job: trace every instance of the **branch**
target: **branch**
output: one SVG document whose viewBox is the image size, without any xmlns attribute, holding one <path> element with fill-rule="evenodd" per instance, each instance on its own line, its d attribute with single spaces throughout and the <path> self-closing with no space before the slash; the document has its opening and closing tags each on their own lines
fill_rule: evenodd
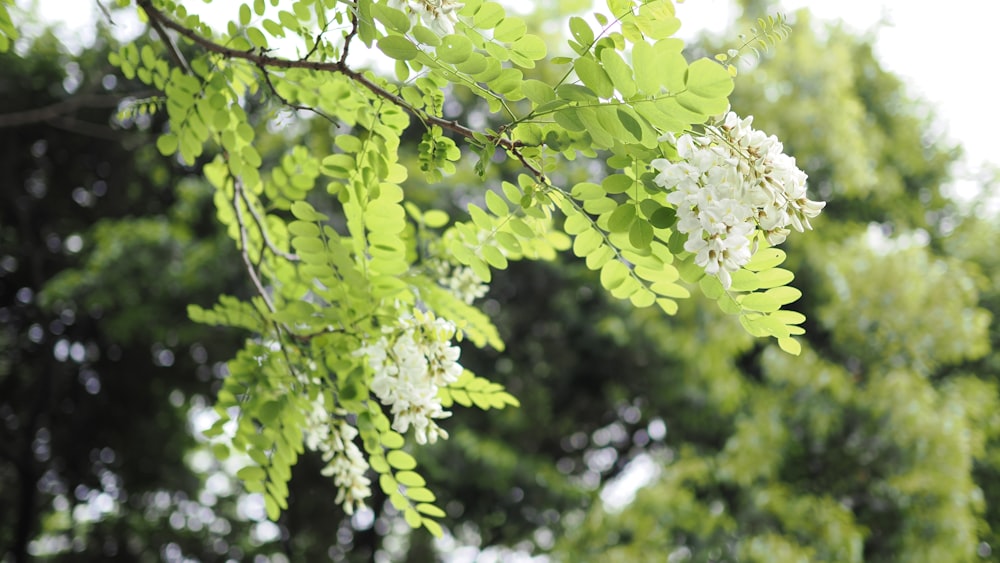
<svg viewBox="0 0 1000 563">
<path fill-rule="evenodd" d="M 244 190 L 238 189 L 241 198 L 245 203 L 253 218 L 260 232 L 265 245 L 272 253 L 286 260 L 294 262 L 300 260 L 296 254 L 287 252 L 276 247 L 270 239 L 267 233 L 263 219 L 249 200 Z"/>
<path fill-rule="evenodd" d="M 43 107 L 15 112 L 0 114 L 0 128 L 13 127 L 40 122 L 46 122 L 72 112 L 82 107 L 110 107 L 117 106 L 120 102 L 120 96 L 105 94 L 88 94 L 74 96 Z"/>
<path fill-rule="evenodd" d="M 404 109 L 428 124 L 437 125 L 476 143 L 475 131 L 457 122 L 432 115 L 411 105 L 399 95 L 390 92 L 363 74 L 349 68 L 343 59 L 333 62 L 311 61 L 303 59 L 295 60 L 279 58 L 262 53 L 233 49 L 217 43 L 174 21 L 152 6 L 150 0 L 136 0 L 151 20 L 155 21 L 164 27 L 171 29 L 206 50 L 229 59 L 238 59 L 247 61 L 258 67 L 268 67 L 286 69 L 305 69 L 320 72 L 329 72 L 341 74 L 360 84 L 378 97 L 386 100 Z M 503 149 L 513 156 L 541 182 L 548 183 L 543 171 L 532 163 L 521 153 L 519 145 L 510 139 L 490 133 L 487 137 L 491 143 Z"/>
<path fill-rule="evenodd" d="M 348 56 L 350 44 L 352 40 L 356 35 L 358 31 L 358 18 L 356 13 L 352 11 L 350 18 L 352 26 L 351 30 L 344 38 L 344 44 L 339 62 L 342 64 L 346 64 L 346 60 Z"/>
<path fill-rule="evenodd" d="M 155 12 L 150 3 L 145 1 L 140 1 L 139 4 L 149 17 L 150 23 L 162 40 L 171 56 L 174 60 L 186 73 L 190 73 L 191 69 L 170 36 L 168 36 L 163 28 L 162 23 L 163 18 L 156 18 L 152 17 L 151 11 Z M 163 15 L 156 12 L 159 15 Z"/>
<path fill-rule="evenodd" d="M 233 180 L 234 192 L 233 203 L 240 234 L 240 254 L 249 276 L 259 295 L 261 296 L 270 312 L 274 313 L 276 309 L 269 295 L 263 285 L 250 258 L 248 250 L 248 236 L 240 202 L 243 197 L 241 180 L 235 176 L 231 175 Z"/>
<path fill-rule="evenodd" d="M 261 72 L 269 89 L 276 98 L 284 105 L 294 110 L 307 111 L 312 112 L 328 121 L 336 127 L 341 127 L 338 121 L 324 112 L 313 107 L 294 104 L 282 96 L 275 87 L 271 79 L 270 74 L 264 66 L 258 66 Z"/>
</svg>

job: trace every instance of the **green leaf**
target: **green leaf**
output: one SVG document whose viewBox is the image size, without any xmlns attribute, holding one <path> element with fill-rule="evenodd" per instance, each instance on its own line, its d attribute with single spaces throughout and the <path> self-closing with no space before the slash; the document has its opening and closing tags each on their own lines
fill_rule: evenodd
<svg viewBox="0 0 1000 563">
<path fill-rule="evenodd" d="M 749 270 L 754 271 L 761 271 L 770 269 L 781 264 L 784 260 L 786 255 L 782 250 L 775 248 L 764 248 L 758 250 L 751 259 L 744 267 Z"/>
<path fill-rule="evenodd" d="M 436 522 L 428 518 L 425 518 L 421 520 L 423 525 L 434 537 L 438 538 L 443 537 L 443 531 L 440 525 Z"/>
<path fill-rule="evenodd" d="M 686 86 L 689 91 L 704 98 L 724 98 L 732 92 L 734 85 L 732 78 L 722 65 L 707 58 L 702 58 L 692 62 L 687 71 Z"/>
<path fill-rule="evenodd" d="M 508 205 L 495 191 L 487 191 L 485 198 L 485 201 L 489 210 L 497 216 L 507 216 L 510 212 Z"/>
<path fill-rule="evenodd" d="M 371 7 L 372 15 L 384 24 L 387 28 L 402 34 L 406 33 L 410 27 L 410 20 L 405 13 L 399 10 L 395 9 L 383 4 L 377 4 L 373 3 Z"/>
<path fill-rule="evenodd" d="M 583 18 L 576 16 L 570 18 L 569 23 L 570 30 L 573 37 L 578 43 L 585 47 L 590 46 L 594 41 L 595 36 L 590 26 Z"/>
<path fill-rule="evenodd" d="M 775 268 L 762 271 L 757 274 L 757 278 L 759 283 L 758 288 L 773 288 L 786 285 L 794 280 L 794 274 L 788 270 L 780 268 Z"/>
<path fill-rule="evenodd" d="M 513 17 L 507 17 L 495 27 L 493 34 L 495 40 L 507 42 L 514 42 L 524 36 L 527 31 L 527 25 L 521 18 Z"/>
<path fill-rule="evenodd" d="M 268 42 L 266 37 L 257 27 L 251 27 L 246 30 L 248 38 L 252 45 L 260 49 L 266 49 L 268 46 Z"/>
<path fill-rule="evenodd" d="M 555 93 L 552 87 L 541 81 L 533 79 L 527 79 L 521 84 L 523 94 L 536 105 L 540 105 L 552 101 L 556 99 Z"/>
<path fill-rule="evenodd" d="M 416 510 L 422 513 L 432 517 L 442 518 L 446 516 L 446 514 L 443 510 L 432 504 L 424 503 L 420 503 L 416 505 Z"/>
<path fill-rule="evenodd" d="M 270 521 L 277 521 L 280 516 L 280 508 L 277 501 L 270 495 L 266 494 L 264 496 L 266 514 Z"/>
<path fill-rule="evenodd" d="M 414 487 L 412 488 L 408 487 L 405 494 L 411 500 L 415 502 L 428 503 L 434 502 L 436 498 L 432 491 L 424 487 Z"/>
<path fill-rule="evenodd" d="M 381 435 L 381 441 L 383 446 L 390 449 L 397 449 L 402 448 L 405 443 L 405 441 L 402 435 L 396 432 L 390 431 L 391 432 L 386 432 Z"/>
<path fill-rule="evenodd" d="M 574 69 L 582 82 L 596 94 L 602 98 L 610 98 L 614 93 L 614 86 L 610 78 L 606 72 L 597 61 L 593 59 L 590 55 L 586 55 L 577 59 L 574 63 Z"/>
<path fill-rule="evenodd" d="M 293 215 L 298 219 L 302 221 L 316 222 L 328 220 L 326 216 L 315 211 L 312 205 L 305 201 L 300 200 L 292 203 L 290 209 Z"/>
<path fill-rule="evenodd" d="M 600 55 L 601 61 L 607 74 L 615 87 L 626 99 L 636 94 L 637 89 L 631 68 L 617 52 L 611 49 L 603 49 Z"/>
<path fill-rule="evenodd" d="M 617 194 L 626 192 L 635 186 L 635 180 L 627 175 L 621 174 L 615 174 L 606 177 L 603 181 L 601 185 L 605 192 L 609 194 Z"/>
<path fill-rule="evenodd" d="M 393 35 L 389 35 L 378 40 L 377 44 L 379 49 L 388 57 L 399 60 L 411 60 L 417 57 L 419 53 L 417 47 L 404 37 Z"/>
<path fill-rule="evenodd" d="M 634 204 L 627 202 L 614 210 L 608 220 L 608 230 L 611 232 L 624 232 L 628 231 L 630 227 L 635 220 L 636 216 L 636 209 Z"/>
<path fill-rule="evenodd" d="M 653 227 L 646 221 L 638 220 L 633 222 L 629 230 L 629 240 L 633 247 L 640 249 L 648 249 L 653 240 L 654 236 Z"/>
<path fill-rule="evenodd" d="M 416 466 L 416 460 L 409 454 L 401 450 L 392 450 L 387 453 L 386 458 L 389 465 L 398 470 L 413 470 Z"/>
<path fill-rule="evenodd" d="M 768 289 L 765 293 L 768 297 L 781 305 L 787 304 L 798 300 L 802 295 L 801 291 L 793 287 L 786 286 L 785 286 Z"/>
<path fill-rule="evenodd" d="M 423 520 L 417 512 L 417 511 L 410 507 L 406 507 L 403 511 L 404 519 L 411 528 L 418 528 Z"/>
<path fill-rule="evenodd" d="M 169 156 L 177 152 L 178 146 L 178 140 L 177 136 L 171 133 L 165 133 L 158 138 L 156 142 L 156 146 L 159 152 L 164 156 Z"/>
<path fill-rule="evenodd" d="M 791 337 L 786 337 L 784 338 L 779 338 L 778 341 L 779 347 L 784 351 L 790 354 L 797 356 L 801 354 L 801 344 L 795 339 Z"/>
<path fill-rule="evenodd" d="M 252 16 L 250 6 L 247 4 L 241 4 L 239 10 L 239 19 L 240 25 L 244 26 L 248 25 L 250 21 Z"/>
<path fill-rule="evenodd" d="M 768 312 L 777 311 L 780 307 L 781 303 L 765 293 L 751 293 L 744 296 L 738 300 L 742 307 L 749 310 L 764 312 Z"/>
<path fill-rule="evenodd" d="M 395 474 L 397 481 L 408 488 L 425 487 L 426 482 L 422 476 L 412 471 L 401 471 Z M 408 496 L 412 498 L 408 491 Z"/>
<path fill-rule="evenodd" d="M 545 43 L 539 36 L 528 34 L 515 41 L 511 46 L 511 50 L 531 60 L 541 60 L 547 55 L 547 48 Z"/>
<path fill-rule="evenodd" d="M 659 229 L 666 229 L 672 227 L 676 220 L 676 209 L 669 207 L 661 207 L 649 216 L 649 221 L 652 226 Z"/>
<path fill-rule="evenodd" d="M 611 291 L 621 286 L 629 275 L 629 269 L 620 261 L 616 259 L 608 262 L 601 270 L 600 279 L 602 286 Z"/>
<path fill-rule="evenodd" d="M 237 471 L 236 476 L 240 480 L 248 482 L 253 481 L 262 481 L 266 479 L 266 473 L 263 468 L 256 466 L 246 466 Z"/>
<path fill-rule="evenodd" d="M 440 228 L 444 226 L 449 222 L 449 218 L 446 212 L 439 210 L 433 209 L 423 213 L 423 223 L 432 228 Z"/>
<path fill-rule="evenodd" d="M 451 63 L 459 63 L 468 59 L 473 50 L 472 42 L 463 35 L 454 34 L 443 37 L 440 44 L 436 48 L 437 57 L 444 62 Z"/>
<path fill-rule="evenodd" d="M 499 4 L 495 2 L 485 2 L 476 13 L 473 19 L 473 25 L 479 29 L 491 29 L 498 25 L 505 18 L 506 14 L 504 8 Z"/>
<path fill-rule="evenodd" d="M 602 245 L 604 239 L 599 232 L 592 228 L 589 228 L 576 237 L 573 244 L 573 253 L 580 257 L 585 257 Z"/>
</svg>

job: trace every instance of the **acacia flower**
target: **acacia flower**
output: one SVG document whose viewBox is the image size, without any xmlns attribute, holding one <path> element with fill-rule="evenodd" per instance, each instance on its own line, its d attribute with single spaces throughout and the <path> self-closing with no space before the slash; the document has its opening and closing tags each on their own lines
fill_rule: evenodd
<svg viewBox="0 0 1000 563">
<path fill-rule="evenodd" d="M 424 25 L 440 36 L 454 34 L 454 26 L 458 20 L 457 13 L 465 4 L 451 0 L 389 0 L 387 6 L 401 11 L 408 15 L 413 25 Z"/>
<path fill-rule="evenodd" d="M 678 221 L 675 228 L 688 236 L 684 249 L 695 254 L 695 262 L 709 274 L 717 276 L 724 287 L 731 286 L 731 274 L 749 262 L 752 255 L 752 240 L 758 230 L 773 244 L 781 244 L 792 228 L 801 232 L 812 227 L 808 220 L 818 215 L 826 203 L 809 200 L 806 195 L 806 174 L 797 167 L 794 158 L 783 153 L 783 147 L 777 138 L 752 128 L 752 117 L 742 119 L 730 111 L 717 124 L 706 126 L 705 136 L 685 134 L 676 139 L 671 133 L 660 139 L 673 143 L 681 160 L 654 159 L 650 164 L 658 173 L 654 179 L 656 184 L 668 190 L 667 202 L 676 206 Z"/>
</svg>

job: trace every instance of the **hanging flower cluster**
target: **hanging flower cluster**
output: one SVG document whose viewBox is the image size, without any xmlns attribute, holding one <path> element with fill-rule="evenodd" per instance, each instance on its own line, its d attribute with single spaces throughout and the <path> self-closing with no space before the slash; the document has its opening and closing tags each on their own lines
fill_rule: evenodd
<svg viewBox="0 0 1000 563">
<path fill-rule="evenodd" d="M 310 450 L 320 452 L 323 460 L 328 464 L 320 471 L 324 476 L 332 476 L 339 490 L 335 502 L 342 505 L 345 512 L 349 515 L 364 507 L 364 500 L 371 495 L 370 481 L 365 475 L 369 466 L 362 453 L 353 441 L 359 432 L 344 419 L 331 418 L 321 398 L 313 403 L 313 409 L 307 413 L 305 433 L 305 444 Z"/>
<path fill-rule="evenodd" d="M 438 259 L 428 261 L 428 269 L 436 276 L 438 284 L 448 289 L 454 296 L 468 304 L 472 304 L 477 299 L 485 296 L 489 289 L 488 285 L 483 283 L 482 279 L 469 267 L 454 265 L 446 261 Z"/>
<path fill-rule="evenodd" d="M 651 164 L 659 173 L 654 180 L 656 184 L 670 191 L 666 201 L 676 206 L 678 220 L 676 228 L 688 236 L 684 249 L 695 254 L 695 262 L 709 274 L 717 276 L 727 289 L 731 284 L 731 274 L 749 262 L 753 252 L 752 240 L 759 229 L 774 246 L 784 241 L 791 227 L 800 232 L 812 228 L 808 220 L 818 215 L 826 203 L 809 200 L 806 195 L 806 174 L 797 167 L 794 158 L 783 153 L 783 146 L 777 138 L 752 128 L 752 117 L 742 119 L 730 111 L 718 124 L 706 126 L 706 133 L 700 136 L 684 135 L 676 139 L 668 135 L 664 140 L 674 141 L 680 160 L 655 159 Z"/>
<path fill-rule="evenodd" d="M 454 24 L 458 22 L 457 13 L 465 4 L 449 0 L 389 0 L 388 6 L 395 9 L 402 11 L 408 15 L 413 25 L 422 24 L 440 36 L 454 34 Z"/>
<path fill-rule="evenodd" d="M 375 373 L 370 388 L 383 404 L 390 407 L 393 417 L 392 429 L 404 434 L 412 425 L 416 440 L 419 444 L 434 443 L 439 438 L 448 438 L 447 432 L 436 424 L 435 419 L 447 418 L 452 413 L 443 410 L 438 395 L 439 388 L 457 381 L 464 368 L 457 362 L 461 350 L 450 343 L 456 332 L 454 324 L 441 318 L 435 318 L 433 314 L 416 311 L 413 317 L 403 318 L 397 327 L 385 327 L 383 336 L 375 343 L 361 348 L 355 354 L 367 356 L 370 364 Z"/>
</svg>

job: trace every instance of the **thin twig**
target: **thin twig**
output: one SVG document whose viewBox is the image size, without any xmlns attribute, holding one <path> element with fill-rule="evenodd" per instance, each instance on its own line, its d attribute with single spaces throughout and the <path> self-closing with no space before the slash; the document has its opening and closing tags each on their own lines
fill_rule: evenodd
<svg viewBox="0 0 1000 563">
<path fill-rule="evenodd" d="M 348 67 L 344 60 L 329 62 L 285 59 L 251 51 L 242 51 L 221 45 L 200 35 L 188 28 L 174 21 L 152 6 L 149 0 L 137 0 L 139 4 L 150 18 L 175 31 L 206 50 L 230 59 L 238 59 L 245 60 L 259 67 L 270 67 L 288 69 L 305 69 L 320 72 L 330 72 L 342 74 L 361 85 L 378 97 L 386 100 L 417 116 L 427 124 L 439 126 L 478 143 L 473 130 L 457 122 L 432 115 L 411 105 L 400 96 L 389 91 L 363 74 Z M 544 172 L 525 157 L 516 143 L 508 138 L 493 134 L 486 136 L 488 140 L 514 157 L 540 181 L 547 184 L 548 182 Z"/>
<path fill-rule="evenodd" d="M 316 108 L 292 103 L 278 92 L 271 79 L 270 74 L 264 66 L 258 66 L 271 93 L 284 105 L 294 110 L 307 111 L 314 113 L 339 128 L 340 124 L 337 120 Z"/>
<path fill-rule="evenodd" d="M 276 309 L 269 295 L 263 285 L 250 258 L 248 250 L 248 236 L 240 202 L 241 198 L 242 187 L 239 179 L 234 176 L 232 176 L 234 191 L 233 204 L 240 234 L 240 254 L 248 274 L 258 293 L 261 297 L 270 312 L 274 313 Z"/>
<path fill-rule="evenodd" d="M 155 12 L 160 15 L 152 6 L 149 2 L 140 1 L 139 4 L 148 15 L 150 23 L 162 40 L 166 47 L 171 57 L 186 73 L 190 73 L 191 70 L 187 62 L 169 35 L 164 31 L 162 23 L 164 18 L 159 18 L 153 17 L 151 12 Z"/>
<path fill-rule="evenodd" d="M 260 232 L 266 248 L 276 255 L 286 260 L 294 262 L 301 260 L 296 254 L 287 252 L 276 247 L 270 239 L 267 232 L 263 219 L 251 203 L 245 191 L 240 188 L 239 192 L 248 209 L 253 217 L 256 224 Z"/>
<path fill-rule="evenodd" d="M 331 22 L 327 21 L 322 30 L 318 32 L 315 38 L 313 47 L 301 58 L 305 59 L 309 59 L 318 49 L 321 43 L 323 35 L 325 34 L 328 29 Z"/>
<path fill-rule="evenodd" d="M 339 60 L 340 64 L 346 65 L 346 60 L 348 56 L 350 44 L 352 40 L 356 35 L 358 31 L 358 18 L 356 13 L 352 11 L 351 14 L 350 19 L 352 27 L 348 34 L 344 38 L 344 43 L 340 59 Z"/>
</svg>

